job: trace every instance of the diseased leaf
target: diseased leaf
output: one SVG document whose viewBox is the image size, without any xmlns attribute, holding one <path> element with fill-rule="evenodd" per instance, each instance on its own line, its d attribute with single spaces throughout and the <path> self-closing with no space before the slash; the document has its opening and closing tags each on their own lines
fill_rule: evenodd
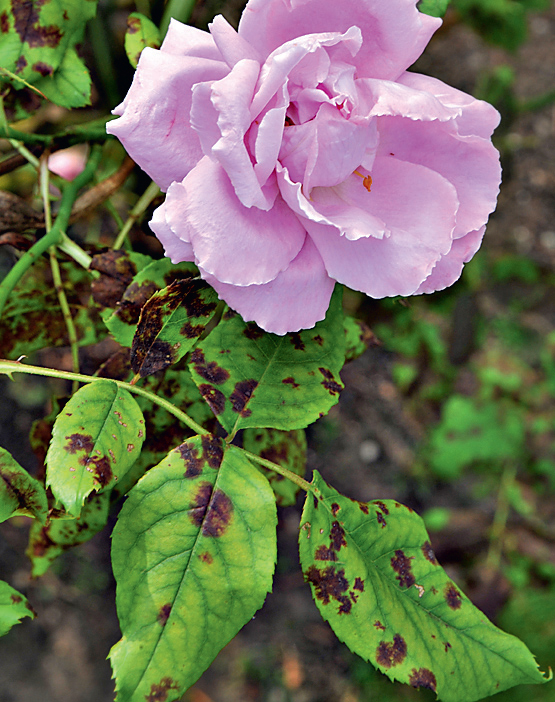
<svg viewBox="0 0 555 702">
<path fill-rule="evenodd" d="M 393 500 L 358 503 L 342 496 L 324 482 L 315 470 L 313 483 L 320 493 L 318 498 L 308 495 L 303 512 L 299 539 L 301 562 L 306 582 L 310 583 L 316 604 L 339 638 L 355 652 L 371 662 L 391 679 L 433 690 L 443 702 L 473 702 L 518 684 L 545 682 L 532 655 L 522 642 L 492 625 L 449 578 L 437 562 L 422 520 L 413 511 Z"/>
<path fill-rule="evenodd" d="M 420 0 L 418 5 L 418 9 L 423 13 L 436 17 L 443 17 L 447 9 L 450 0 Z"/>
<path fill-rule="evenodd" d="M 236 446 L 228 446 L 213 436 L 195 436 L 177 448 L 143 477 L 131 492 L 121 511 L 112 539 L 112 562 L 117 585 L 117 607 L 123 636 L 110 653 L 115 676 L 118 702 L 135 702 L 160 699 L 170 702 L 180 697 L 208 666 L 218 652 L 261 607 L 270 588 L 276 555 L 276 518 L 275 499 L 267 481 Z"/>
<path fill-rule="evenodd" d="M 54 560 L 65 550 L 88 541 L 105 526 L 107 522 L 111 495 L 110 491 L 101 493 L 93 493 L 85 500 L 79 518 L 51 518 L 45 526 L 35 521 L 31 526 L 26 553 L 32 564 L 32 577 L 40 577 L 46 572 Z"/>
<path fill-rule="evenodd" d="M 346 361 L 352 361 L 360 356 L 372 345 L 379 344 L 375 336 L 368 326 L 363 321 L 355 319 L 349 316 L 345 316 L 344 324 L 346 340 L 346 348 L 345 357 Z"/>
<path fill-rule="evenodd" d="M 47 468 L 47 483 L 54 495 L 72 516 L 78 517 L 85 498 L 94 490 L 100 492 L 113 488 L 116 482 L 124 477 L 139 455 L 144 438 L 144 419 L 139 407 L 131 395 L 112 381 L 101 379 L 79 389 L 68 402 L 54 424 L 52 441 L 46 458 Z"/>
<path fill-rule="evenodd" d="M 248 451 L 288 469 L 303 478 L 305 472 L 307 447 L 306 436 L 304 430 L 283 431 L 264 428 L 260 429 L 251 428 L 244 430 L 243 439 L 243 447 Z M 290 506 L 295 504 L 297 495 L 300 489 L 297 485 L 274 471 L 258 466 L 262 473 L 267 477 L 276 496 L 277 504 L 281 506 Z"/>
<path fill-rule="evenodd" d="M 33 618 L 36 616 L 33 610 L 24 596 L 10 586 L 5 581 L 0 581 L 0 636 L 5 635 L 16 624 L 20 622 L 22 618 L 27 617 Z"/>
<path fill-rule="evenodd" d="M 264 332 L 253 323 L 245 324 L 238 315 L 226 313 L 216 328 L 198 346 L 191 355 L 189 365 L 193 378 L 201 393 L 224 428 L 230 433 L 249 427 L 269 427 L 285 430 L 304 428 L 328 411 L 337 402 L 342 385 L 339 374 L 345 359 L 345 339 L 341 301 L 341 286 L 336 286 L 326 318 L 312 329 L 280 336 Z"/>
<path fill-rule="evenodd" d="M 46 3 L 42 0 L 0 0 L 0 20 L 2 27 L 2 40 L 0 44 L 0 65 L 35 87 L 55 103 L 68 108 L 85 106 L 90 103 L 91 80 L 87 69 L 77 54 L 76 47 L 83 38 L 85 25 L 96 14 L 96 0 L 50 0 Z M 14 87 L 21 87 L 17 81 Z"/>
<path fill-rule="evenodd" d="M 129 15 L 127 22 L 127 30 L 125 36 L 125 50 L 128 58 L 133 68 L 136 68 L 142 50 L 146 47 L 159 48 L 161 44 L 160 33 L 158 28 L 150 19 L 138 12 L 134 12 Z"/>
<path fill-rule="evenodd" d="M 182 278 L 190 278 L 198 276 L 198 269 L 191 263 L 172 264 L 168 257 L 153 262 L 138 272 L 126 289 L 115 311 L 105 311 L 103 318 L 105 323 L 113 337 L 123 346 L 131 347 L 142 308 L 147 301 L 156 291 L 166 287 L 176 280 Z"/>
<path fill-rule="evenodd" d="M 10 296 L 0 320 L 0 357 L 14 359 L 43 348 L 65 346 L 69 344 L 67 328 L 53 283 L 49 264 L 46 259 L 41 259 L 24 275 Z M 70 262 L 60 264 L 63 285 L 76 330 L 79 346 L 95 343 L 105 336 L 105 331 L 95 312 L 82 304 L 89 294 L 91 279 L 90 273 L 74 263 Z"/>
<path fill-rule="evenodd" d="M 94 301 L 103 307 L 115 308 L 122 298 L 125 291 L 139 271 L 147 267 L 153 260 L 149 257 L 140 253 L 117 250 L 110 250 L 93 256 L 89 270 L 98 271 L 100 275 L 92 281 L 91 288 Z"/>
<path fill-rule="evenodd" d="M 22 515 L 35 517 L 44 523 L 48 507 L 45 489 L 39 481 L 29 475 L 15 460 L 8 451 L 0 447 L 0 523 L 13 516 Z"/>
<path fill-rule="evenodd" d="M 133 340 L 131 352 L 131 364 L 133 371 L 143 378 L 179 361 L 193 346 L 199 337 L 205 330 L 217 307 L 218 299 L 215 291 L 200 279 L 184 278 L 173 282 L 166 288 L 154 294 L 143 307 L 137 328 Z"/>
</svg>

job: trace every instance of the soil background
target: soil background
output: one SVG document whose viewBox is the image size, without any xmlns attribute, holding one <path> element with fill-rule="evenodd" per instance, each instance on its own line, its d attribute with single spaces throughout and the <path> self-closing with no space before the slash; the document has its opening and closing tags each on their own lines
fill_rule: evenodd
<svg viewBox="0 0 555 702">
<path fill-rule="evenodd" d="M 393 498 L 421 512 L 438 504 L 453 509 L 456 517 L 449 528 L 434 535 L 434 549 L 451 576 L 463 582 L 473 601 L 494 619 L 506 597 L 506 585 L 500 580 L 485 587 L 478 574 L 465 571 L 465 563 L 485 553 L 494 506 L 487 500 L 477 505 L 459 483 L 424 490 L 410 472 L 418 445 L 426 431 L 426 423 L 409 414 L 390 373 L 394 355 L 387 348 L 375 346 L 345 368 L 342 374 L 346 387 L 337 406 L 330 415 L 309 430 L 309 472 L 316 467 L 339 491 L 359 500 Z M 36 621 L 25 620 L 0 641 L 0 702 L 112 702 L 113 686 L 107 653 L 120 636 L 115 610 L 115 587 L 109 563 L 110 534 L 114 517 L 106 529 L 82 547 L 66 553 L 42 579 L 30 581 L 30 565 L 24 555 L 29 522 L 21 517 L 3 525 L 0 546 L 0 576 L 27 595 L 38 615 Z M 400 690 L 394 693 L 391 683 L 376 682 L 376 693 L 362 692 L 357 680 L 372 674 L 337 639 L 319 615 L 299 569 L 296 544 L 302 503 L 279 511 L 279 558 L 274 588 L 262 610 L 221 653 L 184 700 L 191 702 L 354 702 L 373 699 L 426 700 L 436 698 L 427 691 Z M 489 250 L 525 254 L 545 268 L 555 269 L 555 112 L 552 105 L 516 117 L 508 124 L 503 135 L 512 146 L 497 210 L 491 219 L 483 246 Z M 472 94 L 481 75 L 500 64 L 510 64 L 516 72 L 516 94 L 523 101 L 555 89 L 555 8 L 531 16 L 528 42 L 514 55 L 486 44 L 478 35 L 450 15 L 415 68 Z M 8 449 L 31 472 L 36 473 L 36 460 L 27 443 L 32 421 L 42 416 L 49 391 L 42 382 L 19 378 L 15 384 L 3 379 L 0 388 L 1 445 Z M 537 312 L 536 324 L 547 333 L 555 328 L 555 307 L 547 305 Z M 363 309 L 369 323 L 379 317 L 379 307 L 370 301 Z"/>
</svg>

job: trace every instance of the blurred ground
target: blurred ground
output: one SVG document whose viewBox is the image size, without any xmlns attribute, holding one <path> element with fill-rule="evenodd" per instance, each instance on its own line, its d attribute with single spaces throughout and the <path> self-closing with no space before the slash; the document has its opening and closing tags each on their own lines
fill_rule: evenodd
<svg viewBox="0 0 555 702">
<path fill-rule="evenodd" d="M 338 408 L 309 431 L 309 469 L 317 468 L 339 491 L 358 499 L 395 498 L 422 513 L 438 505 L 451 511 L 448 525 L 434 532 L 432 541 L 439 560 L 479 607 L 495 619 L 515 586 L 512 581 L 483 567 L 490 547 L 489 531 L 496 511 L 495 493 L 477 494 L 472 476 L 457 481 L 435 480 L 414 470 L 420 442 L 439 417 L 432 402 L 417 407 L 418 392 L 402 393 L 391 372 L 397 356 L 385 345 L 373 348 L 343 370 L 345 388 Z M 27 594 L 39 616 L 34 622 L 26 620 L 0 641 L 0 702 L 110 702 L 113 698 L 109 664 L 103 659 L 119 637 L 114 601 L 115 589 L 109 566 L 109 528 L 79 549 L 65 554 L 40 581 L 29 582 L 29 565 L 24 556 L 28 524 L 22 517 L 3 525 L 0 555 L 2 577 Z M 254 619 L 226 648 L 185 699 L 189 702 L 363 702 L 373 700 L 432 700 L 431 693 L 392 686 L 349 653 L 321 619 L 299 571 L 296 544 L 301 505 L 280 511 L 279 556 L 274 592 Z M 529 258 L 547 277 L 555 272 L 555 111 L 552 105 L 535 112 L 510 115 L 501 136 L 505 147 L 505 178 L 496 214 L 492 217 L 484 244 L 485 254 L 495 259 L 512 253 Z M 555 88 L 555 13 L 553 9 L 531 17 L 529 41 L 515 56 L 489 46 L 464 25 L 449 22 L 433 41 L 417 68 L 471 93 L 482 76 L 499 64 L 509 64 L 516 72 L 516 96 L 526 101 Z M 2 379 L 0 408 L 1 442 L 32 473 L 36 463 L 26 439 L 33 419 L 41 417 L 48 393 L 40 382 L 18 378 L 16 386 Z M 471 329 L 477 304 L 485 320 L 499 316 L 521 291 L 511 283 L 490 288 L 482 286 L 466 308 L 463 294 L 452 317 L 443 319 L 454 345 L 459 340 L 463 348 L 454 372 L 457 391 L 471 393 L 475 379 L 467 364 L 473 347 L 464 340 L 465 330 Z M 530 530 L 528 522 L 512 524 L 512 537 L 520 542 L 525 553 L 537 553 L 555 568 L 555 518 L 552 492 L 547 491 L 537 504 L 543 527 Z M 555 329 L 554 289 L 548 287 L 521 311 L 521 323 L 542 338 Z M 378 303 L 366 303 L 359 309 L 371 325 L 384 320 L 384 312 Z M 522 697 L 502 695 L 499 699 L 555 700 L 555 692 L 525 690 Z M 504 623 L 513 624 L 519 634 L 518 618 L 507 616 Z M 540 659 L 544 666 L 555 663 L 555 654 L 548 660 Z M 522 296 L 534 295 L 529 287 L 522 287 Z"/>
</svg>

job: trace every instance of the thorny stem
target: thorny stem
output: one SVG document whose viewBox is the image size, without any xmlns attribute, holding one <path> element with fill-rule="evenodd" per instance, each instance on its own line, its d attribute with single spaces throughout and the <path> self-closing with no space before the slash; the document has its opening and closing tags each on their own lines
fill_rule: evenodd
<svg viewBox="0 0 555 702">
<path fill-rule="evenodd" d="M 106 379 L 100 377 L 96 377 L 65 371 L 47 368 L 32 366 L 16 361 L 12 361 L 0 359 L 0 373 L 7 374 L 10 378 L 13 373 L 24 373 L 49 377 L 55 377 L 78 382 L 87 383 L 95 382 Z M 152 402 L 162 407 L 181 421 L 197 434 L 206 434 L 206 429 L 199 425 L 190 417 L 180 410 L 167 400 L 158 396 L 155 394 L 136 385 L 131 385 L 127 382 L 116 380 L 111 380 L 118 386 L 132 393 L 146 397 Z"/>
<path fill-rule="evenodd" d="M 137 220 L 144 212 L 156 196 L 160 193 L 160 189 L 156 183 L 152 182 L 148 187 L 132 209 L 127 220 L 118 235 L 114 243 L 113 248 L 115 251 L 122 247 L 127 236 L 132 227 Z"/>
<path fill-rule="evenodd" d="M 97 167 L 101 157 L 100 147 L 96 146 L 92 151 L 87 165 L 81 174 L 68 184 L 64 191 L 56 220 L 51 230 L 31 247 L 16 263 L 0 284 L 0 317 L 10 294 L 17 283 L 30 267 L 49 247 L 58 243 L 68 224 L 73 204 L 79 191 L 92 177 Z"/>
<path fill-rule="evenodd" d="M 60 268 L 56 252 L 56 245 L 51 245 L 49 251 L 50 263 L 54 285 L 66 327 L 71 351 L 72 361 L 72 368 L 75 373 L 79 373 L 78 342 L 77 335 L 66 294 L 63 285 Z M 47 234 L 52 230 L 52 221 L 49 190 L 48 149 L 43 154 L 40 161 L 40 187 L 44 210 L 45 224 Z M 73 380 L 72 392 L 75 393 L 78 388 L 78 382 Z"/>
<path fill-rule="evenodd" d="M 87 142 L 95 143 L 99 142 L 103 143 L 112 136 L 106 133 L 106 124 L 114 117 L 108 116 L 101 119 L 73 126 L 60 133 L 47 135 L 42 134 L 27 133 L 14 129 L 6 124 L 0 123 L 0 138 L 10 139 L 14 139 L 28 146 L 40 145 L 46 148 L 50 147 L 52 151 L 68 147 L 72 145 Z"/>
</svg>

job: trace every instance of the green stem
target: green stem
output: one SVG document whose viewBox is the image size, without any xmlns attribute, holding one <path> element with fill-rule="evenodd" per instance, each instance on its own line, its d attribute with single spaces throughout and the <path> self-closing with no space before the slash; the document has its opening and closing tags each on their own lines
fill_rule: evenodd
<svg viewBox="0 0 555 702">
<path fill-rule="evenodd" d="M 14 373 L 24 373 L 35 375 L 50 377 L 55 377 L 77 382 L 88 383 L 95 382 L 106 379 L 71 372 L 47 368 L 43 368 L 24 364 L 18 361 L 11 361 L 0 359 L 0 373 L 7 374 L 11 379 Z M 140 395 L 148 399 L 152 402 L 162 407 L 172 414 L 197 434 L 206 434 L 206 429 L 196 423 L 193 419 L 173 405 L 167 400 L 149 391 L 135 385 L 132 385 L 126 382 L 117 380 L 112 380 L 116 384 L 129 392 Z"/>
<path fill-rule="evenodd" d="M 118 235 L 113 245 L 113 249 L 116 250 L 121 249 L 128 234 L 132 227 L 139 217 L 141 217 L 152 201 L 160 192 L 159 186 L 152 181 L 148 187 L 132 209 L 127 220 Z"/>
<path fill-rule="evenodd" d="M 87 142 L 95 143 L 107 141 L 105 140 L 111 136 L 106 133 L 106 126 L 107 122 L 112 120 L 113 116 L 106 116 L 106 117 L 70 127 L 60 133 L 47 135 L 43 134 L 31 134 L 14 129 L 6 124 L 0 123 L 0 138 L 10 139 L 14 139 L 28 146 L 33 146 L 40 145 L 45 148 L 50 147 L 52 151 L 68 147 L 72 145 Z"/>
<path fill-rule="evenodd" d="M 241 449 L 250 460 L 259 464 L 266 468 L 278 473 L 291 481 L 306 492 L 316 493 L 315 487 L 307 481 L 291 471 L 279 465 L 261 457 L 244 449 Z"/>
<path fill-rule="evenodd" d="M 53 245 L 57 244 L 68 225 L 73 204 L 79 191 L 86 183 L 90 181 L 100 161 L 101 155 L 101 148 L 97 145 L 92 151 L 86 167 L 74 180 L 67 185 L 64 191 L 56 220 L 51 230 L 31 247 L 16 263 L 0 284 L 0 317 L 10 294 L 20 279 L 37 259 Z"/>
<path fill-rule="evenodd" d="M 64 233 L 63 232 L 58 243 L 58 248 L 72 258 L 85 269 L 89 269 L 93 258 L 75 242 Z"/>
</svg>

